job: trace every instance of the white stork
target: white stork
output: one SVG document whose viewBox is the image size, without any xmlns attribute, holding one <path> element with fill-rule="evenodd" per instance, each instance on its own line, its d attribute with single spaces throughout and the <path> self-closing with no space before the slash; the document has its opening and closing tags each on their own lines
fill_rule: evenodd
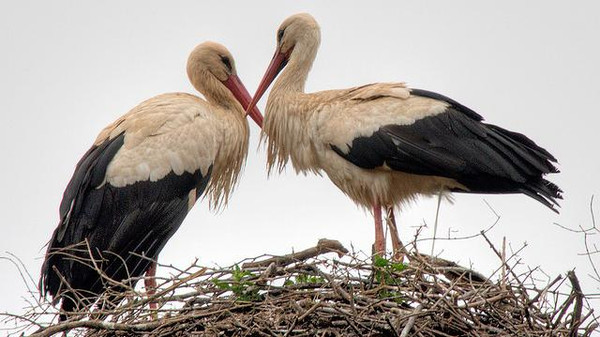
<svg viewBox="0 0 600 337">
<path fill-rule="evenodd" d="M 146 288 L 152 289 L 156 287 L 154 276 L 158 254 L 178 228 L 199 197 L 207 194 L 212 207 L 218 208 L 226 203 L 236 183 L 247 154 L 249 131 L 244 108 L 248 106 L 251 98 L 236 73 L 233 57 L 225 47 L 213 42 L 205 42 L 195 47 L 188 59 L 187 74 L 192 84 L 207 100 L 185 93 L 168 93 L 151 98 L 143 102 L 102 130 L 93 145 L 80 160 L 64 193 L 60 208 L 60 221 L 50 240 L 41 274 L 40 289 L 44 295 L 50 294 L 55 302 L 62 298 L 62 320 L 66 319 L 68 313 L 89 307 L 109 285 L 91 266 L 90 253 L 101 272 L 116 282 L 126 281 L 130 287 L 147 271 Z M 253 107 L 249 114 L 260 127 L 263 115 Z"/>
<path fill-rule="evenodd" d="M 375 253 L 385 253 L 385 243 L 382 224 L 382 207 L 386 208 L 394 229 L 393 208 L 419 195 L 435 195 L 441 192 L 490 193 L 523 193 L 537 200 L 555 211 L 556 199 L 561 199 L 561 189 L 543 178 L 545 174 L 559 172 L 552 163 L 557 161 L 551 154 L 523 135 L 483 122 L 483 118 L 472 110 L 449 98 L 433 92 L 408 88 L 402 83 L 377 83 L 346 89 L 304 93 L 305 82 L 316 56 L 320 41 L 320 27 L 310 14 L 297 14 L 286 19 L 277 30 L 277 47 L 272 60 L 250 104 L 250 108 L 256 104 L 274 79 L 281 73 L 274 84 L 266 105 L 263 135 L 267 137 L 269 171 L 275 167 L 281 170 L 290 160 L 296 172 L 325 172 L 336 186 L 359 205 L 372 209 L 375 220 Z M 393 247 L 399 249 L 399 241 Z"/>
</svg>

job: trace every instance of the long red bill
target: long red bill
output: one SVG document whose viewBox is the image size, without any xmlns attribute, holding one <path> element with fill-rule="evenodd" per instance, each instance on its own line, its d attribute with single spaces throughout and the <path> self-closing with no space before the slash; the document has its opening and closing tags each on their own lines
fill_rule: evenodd
<svg viewBox="0 0 600 337">
<path fill-rule="evenodd" d="M 248 108 L 246 110 L 247 112 L 254 108 L 266 90 L 275 78 L 284 67 L 287 63 L 287 55 L 280 52 L 279 48 L 277 48 L 273 57 L 250 103 Z"/>
<path fill-rule="evenodd" d="M 255 105 L 249 107 L 251 101 L 251 97 L 249 93 L 237 75 L 231 74 L 223 83 L 232 93 L 246 111 L 248 111 L 247 113 L 256 123 L 262 129 L 263 120 L 263 116 Z"/>
</svg>

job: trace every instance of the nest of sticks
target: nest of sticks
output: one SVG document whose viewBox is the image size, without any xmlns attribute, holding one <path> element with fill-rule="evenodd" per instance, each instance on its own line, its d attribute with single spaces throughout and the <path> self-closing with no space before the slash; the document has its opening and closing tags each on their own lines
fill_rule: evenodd
<svg viewBox="0 0 600 337">
<path fill-rule="evenodd" d="M 504 255 L 488 242 L 499 258 L 500 265 L 493 279 L 449 261 L 422 254 L 415 250 L 405 251 L 402 260 L 370 257 L 359 258 L 357 253 L 349 253 L 338 241 L 321 239 L 316 247 L 283 256 L 263 256 L 245 261 L 230 267 L 207 268 L 194 264 L 185 270 L 173 269 L 173 276 L 161 285 L 155 295 L 148 297 L 142 292 L 133 289 L 122 294 L 121 304 L 113 310 L 97 309 L 64 322 L 44 325 L 37 323 L 39 329 L 31 336 L 48 336 L 67 331 L 79 336 L 188 336 L 193 335 L 214 336 L 424 336 L 588 336 L 597 331 L 599 320 L 587 302 L 574 272 L 568 272 L 566 278 L 559 276 L 540 288 L 533 284 L 531 273 L 517 274 Z M 158 310 L 149 309 L 149 302 L 158 303 Z M 28 322 L 36 321 L 32 315 Z"/>
</svg>

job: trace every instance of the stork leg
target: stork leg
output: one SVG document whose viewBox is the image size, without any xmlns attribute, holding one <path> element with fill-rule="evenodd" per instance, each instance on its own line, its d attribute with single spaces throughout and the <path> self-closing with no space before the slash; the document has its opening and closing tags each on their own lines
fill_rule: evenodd
<svg viewBox="0 0 600 337">
<path fill-rule="evenodd" d="M 377 255 L 384 256 L 385 254 L 385 241 L 382 220 L 382 212 L 380 203 L 376 202 L 373 206 L 373 212 L 375 223 L 375 242 L 373 246 L 373 253 Z"/>
<path fill-rule="evenodd" d="M 153 261 L 150 265 L 145 274 L 144 283 L 147 295 L 149 297 L 153 296 L 156 292 L 157 287 L 157 283 L 155 278 L 157 267 L 157 263 Z M 157 310 L 157 303 L 152 300 L 149 304 L 150 310 Z"/>
<path fill-rule="evenodd" d="M 397 261 L 401 261 L 404 257 L 405 249 L 401 241 L 400 242 L 397 226 L 395 221 L 394 208 L 393 206 L 386 206 L 387 220 L 387 224 L 392 243 L 393 252 L 392 259 Z"/>
</svg>

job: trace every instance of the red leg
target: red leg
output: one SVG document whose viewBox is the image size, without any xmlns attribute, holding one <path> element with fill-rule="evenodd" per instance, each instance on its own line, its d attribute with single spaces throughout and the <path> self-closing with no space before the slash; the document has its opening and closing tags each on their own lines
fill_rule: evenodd
<svg viewBox="0 0 600 337">
<path fill-rule="evenodd" d="M 378 202 L 373 205 L 373 211 L 375 223 L 375 241 L 373 249 L 375 254 L 382 256 L 385 255 L 385 241 L 382 221 L 382 217 L 381 206 Z"/>
<path fill-rule="evenodd" d="M 144 280 L 144 283 L 147 295 L 149 297 L 153 296 L 156 293 L 157 285 L 155 277 L 157 268 L 157 266 L 156 262 L 152 262 L 146 272 L 146 276 Z M 153 301 L 152 300 L 149 304 L 150 309 L 152 310 L 156 310 L 157 308 L 157 303 Z"/>
<path fill-rule="evenodd" d="M 393 206 L 387 206 L 386 211 L 387 209 L 387 223 L 392 243 L 393 251 L 393 259 L 397 261 L 401 261 L 403 259 L 404 247 L 399 238 L 397 226 L 395 220 L 394 210 Z"/>
</svg>

